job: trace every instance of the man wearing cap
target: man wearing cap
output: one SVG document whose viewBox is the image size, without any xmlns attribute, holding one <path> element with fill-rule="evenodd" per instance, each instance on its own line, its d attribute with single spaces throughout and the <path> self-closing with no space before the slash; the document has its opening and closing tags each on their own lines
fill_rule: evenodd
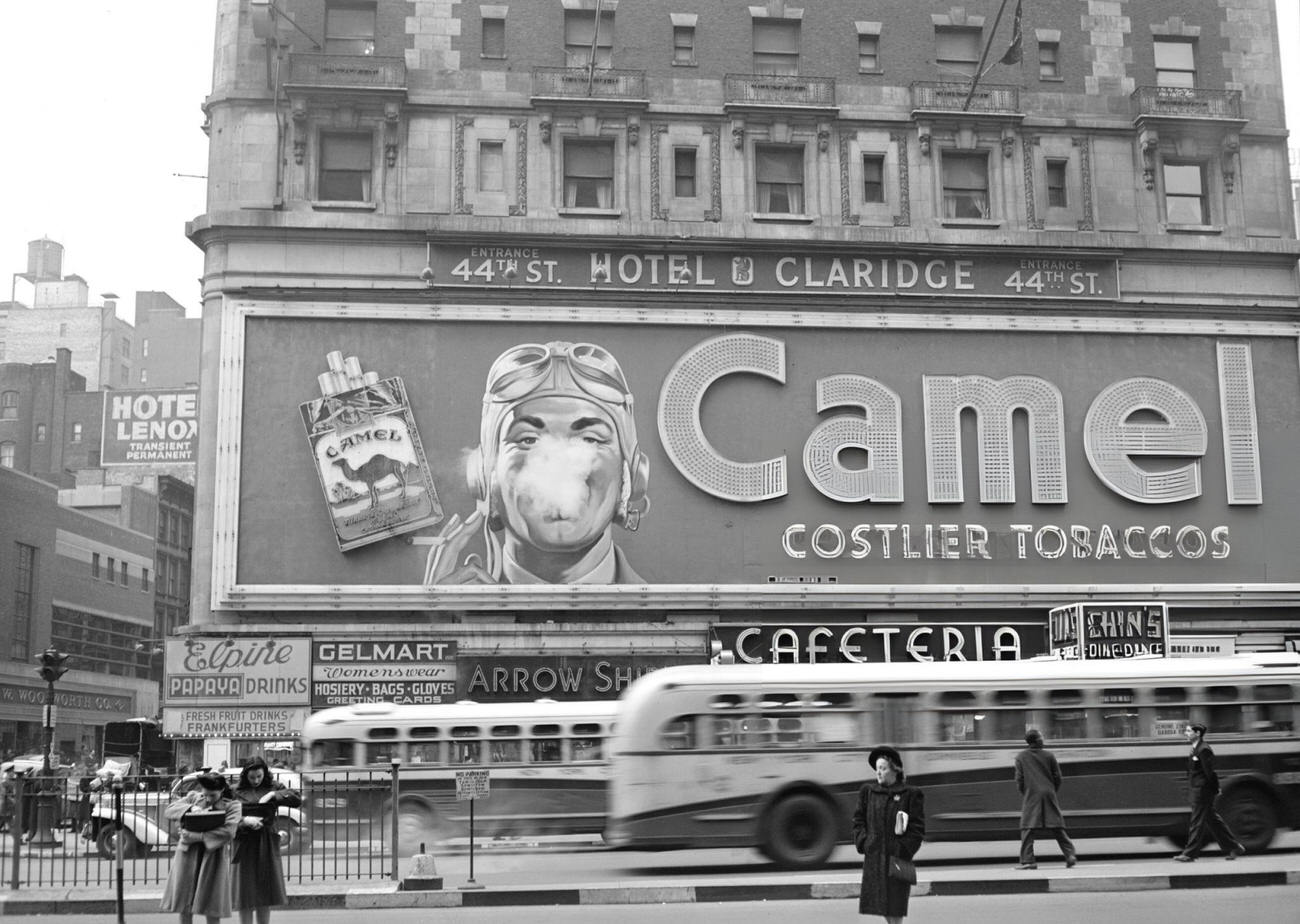
<svg viewBox="0 0 1300 924">
<path fill-rule="evenodd" d="M 1037 868 L 1034 850 L 1035 831 L 1045 828 L 1054 836 L 1064 856 L 1066 867 L 1074 867 L 1077 859 L 1075 847 L 1067 833 L 1057 794 L 1063 779 L 1056 756 L 1045 748 L 1041 733 L 1032 727 L 1024 734 L 1028 747 L 1020 752 L 1015 759 L 1015 778 L 1018 790 L 1022 795 L 1022 812 L 1020 826 L 1022 835 L 1019 863 L 1015 869 L 1028 870 Z"/>
<path fill-rule="evenodd" d="M 613 540 L 614 523 L 634 531 L 647 508 L 648 463 L 638 446 L 631 393 L 618 361 L 596 344 L 554 341 L 543 344 L 523 344 L 504 351 L 488 373 L 480 425 L 480 444 L 467 461 L 467 478 L 478 499 L 476 510 L 463 521 L 454 515 L 439 535 L 426 576 L 426 583 L 593 584 L 644 583 Z M 460 554 L 480 523 L 485 540 L 488 561 Z"/>
<path fill-rule="evenodd" d="M 1207 726 L 1197 723 L 1185 726 L 1184 735 L 1192 745 L 1188 760 L 1188 785 L 1191 810 L 1187 843 L 1183 850 L 1173 858 L 1180 862 L 1192 862 L 1212 836 L 1218 842 L 1227 860 L 1234 860 L 1245 853 L 1245 849 L 1214 807 L 1221 788 L 1215 765 L 1214 751 L 1204 740 Z"/>
</svg>

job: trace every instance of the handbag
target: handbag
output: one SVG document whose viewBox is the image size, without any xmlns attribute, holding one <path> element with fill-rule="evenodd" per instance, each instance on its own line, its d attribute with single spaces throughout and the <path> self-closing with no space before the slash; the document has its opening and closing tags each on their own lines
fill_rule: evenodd
<svg viewBox="0 0 1300 924">
<path fill-rule="evenodd" d="M 912 884 L 917 884 L 917 875 L 915 865 L 911 861 L 895 856 L 889 856 L 888 877 Z"/>
</svg>

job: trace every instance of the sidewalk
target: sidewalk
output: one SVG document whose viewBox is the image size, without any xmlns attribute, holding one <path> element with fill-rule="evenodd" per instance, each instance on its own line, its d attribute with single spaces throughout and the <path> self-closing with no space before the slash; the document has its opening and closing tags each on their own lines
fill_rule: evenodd
<svg viewBox="0 0 1300 924">
<path fill-rule="evenodd" d="M 370 909 L 421 907 L 498 907 L 552 905 L 586 905 L 783 900 L 846 899 L 858 895 L 861 875 L 856 871 L 723 877 L 713 876 L 689 883 L 684 876 L 616 881 L 581 885 L 461 888 L 462 883 L 446 882 L 440 891 L 400 891 L 394 883 L 289 885 L 291 909 L 331 908 Z M 1051 892 L 1100 892 L 1300 885 L 1300 854 L 1286 853 L 1246 857 L 1231 863 L 1216 855 L 1206 855 L 1190 866 L 1165 859 L 1083 862 L 1071 870 L 1049 863 L 1033 871 L 1017 871 L 1005 864 L 931 868 L 922 865 L 912 897 L 1046 893 Z M 46 914 L 112 914 L 115 908 L 113 891 L 105 889 L 52 889 L 0 894 L 0 916 Z M 127 889 L 126 910 L 137 914 L 157 911 L 162 887 Z"/>
</svg>

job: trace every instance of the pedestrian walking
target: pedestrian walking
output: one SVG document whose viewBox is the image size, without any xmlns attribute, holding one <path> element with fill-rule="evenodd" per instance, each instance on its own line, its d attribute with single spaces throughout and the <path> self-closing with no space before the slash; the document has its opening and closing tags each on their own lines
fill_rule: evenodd
<svg viewBox="0 0 1300 924">
<path fill-rule="evenodd" d="M 275 824 L 278 807 L 299 807 L 302 803 L 300 795 L 274 779 L 264 757 L 256 756 L 246 761 L 234 792 L 235 798 L 241 802 L 243 814 L 235 839 L 232 876 L 232 901 L 242 924 L 252 924 L 255 914 L 257 924 L 268 924 L 272 907 L 288 904 Z"/>
<path fill-rule="evenodd" d="M 1027 747 L 1015 757 L 1015 781 L 1022 796 L 1021 829 L 1021 843 L 1018 870 L 1037 869 L 1034 847 L 1036 831 L 1045 830 L 1054 836 L 1064 856 L 1066 868 L 1073 867 L 1077 861 L 1077 850 L 1066 832 L 1064 818 L 1058 800 L 1058 793 L 1063 779 L 1057 758 L 1046 748 L 1040 731 L 1031 727 L 1024 735 Z"/>
<path fill-rule="evenodd" d="M 1216 809 L 1215 804 L 1221 789 L 1215 766 L 1215 756 L 1213 750 L 1205 741 L 1206 726 L 1200 723 L 1187 725 L 1183 733 L 1191 744 L 1188 762 L 1188 784 L 1190 809 L 1188 837 L 1185 848 L 1173 858 L 1180 862 L 1193 862 L 1212 835 L 1217 841 L 1227 860 L 1234 860 L 1245 853 L 1245 848 L 1235 836 Z"/>
<path fill-rule="evenodd" d="M 231 913 L 231 880 L 229 848 L 242 817 L 241 803 L 234 798 L 224 778 L 217 774 L 205 773 L 197 777 L 198 786 L 191 792 L 168 805 L 163 811 L 166 818 L 180 820 L 180 841 L 172 863 L 161 904 L 161 910 L 179 913 L 181 924 L 192 924 L 194 915 L 204 915 L 208 924 L 214 924 Z"/>
<path fill-rule="evenodd" d="M 858 852 L 863 855 L 863 870 L 859 904 L 859 914 L 883 916 L 888 924 L 899 924 L 907 914 L 911 887 L 916 881 L 915 868 L 911 861 L 922 844 L 925 830 L 924 793 L 920 788 L 907 784 L 899 752 L 892 747 L 878 746 L 869 753 L 869 762 L 876 776 L 861 786 L 853 819 L 854 842 Z"/>
</svg>

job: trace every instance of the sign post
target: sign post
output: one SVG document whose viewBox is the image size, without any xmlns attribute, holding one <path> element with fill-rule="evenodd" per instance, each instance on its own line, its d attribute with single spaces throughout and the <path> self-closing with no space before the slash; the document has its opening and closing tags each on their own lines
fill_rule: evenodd
<svg viewBox="0 0 1300 924">
<path fill-rule="evenodd" d="M 461 889 L 479 889 L 484 887 L 474 881 L 474 804 L 480 798 L 488 798 L 490 793 L 489 770 L 459 770 L 455 772 L 457 801 L 470 801 L 469 854 L 469 880 Z"/>
</svg>

